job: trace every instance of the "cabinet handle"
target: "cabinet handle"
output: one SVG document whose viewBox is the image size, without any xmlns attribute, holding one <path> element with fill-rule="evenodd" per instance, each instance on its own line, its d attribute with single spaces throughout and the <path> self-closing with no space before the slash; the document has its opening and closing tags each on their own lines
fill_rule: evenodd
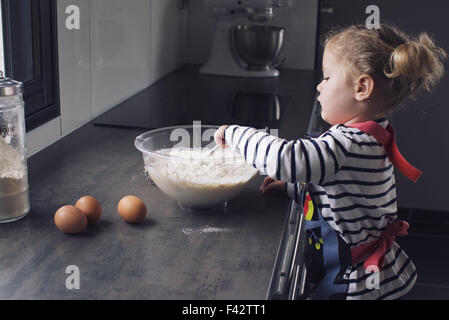
<svg viewBox="0 0 449 320">
<path fill-rule="evenodd" d="M 325 13 L 332 14 L 334 13 L 334 8 L 332 7 L 322 7 L 320 10 L 321 13 Z"/>
<path fill-rule="evenodd" d="M 293 288 L 291 292 L 290 300 L 296 300 L 296 295 L 298 284 L 298 280 L 300 276 L 300 267 L 298 264 L 295 269 L 294 275 Z"/>
<path fill-rule="evenodd" d="M 307 273 L 307 270 L 305 265 L 303 265 L 303 266 L 300 283 L 300 291 L 299 297 L 303 297 L 304 295 L 305 289 L 305 285 Z"/>
</svg>

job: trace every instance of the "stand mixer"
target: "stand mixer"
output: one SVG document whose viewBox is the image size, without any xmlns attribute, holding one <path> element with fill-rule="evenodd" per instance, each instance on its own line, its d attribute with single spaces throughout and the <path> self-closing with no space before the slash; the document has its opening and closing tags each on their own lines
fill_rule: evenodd
<svg viewBox="0 0 449 320">
<path fill-rule="evenodd" d="M 282 48 L 284 36 L 284 28 L 267 26 L 263 23 L 273 20 L 274 8 L 289 4 L 291 0 L 204 0 L 205 8 L 216 20 L 215 32 L 210 55 L 208 61 L 200 68 L 200 73 L 205 74 L 240 77 L 277 77 L 280 73 L 275 67 L 277 58 Z M 255 23 L 248 25 L 243 25 L 236 23 L 237 18 L 246 19 Z"/>
</svg>

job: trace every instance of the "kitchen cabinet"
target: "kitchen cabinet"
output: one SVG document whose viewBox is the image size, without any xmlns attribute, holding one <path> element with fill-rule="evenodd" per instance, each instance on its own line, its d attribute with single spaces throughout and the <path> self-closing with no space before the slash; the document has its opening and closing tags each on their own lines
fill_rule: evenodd
<svg viewBox="0 0 449 320">
<path fill-rule="evenodd" d="M 405 103 L 403 108 L 399 108 L 390 118 L 392 124 L 397 132 L 397 144 L 402 153 L 410 163 L 422 170 L 423 174 L 419 181 L 415 184 L 407 180 L 400 174 L 396 174 L 397 186 L 398 206 L 403 208 L 422 209 L 437 211 L 449 211 L 449 206 L 446 201 L 446 185 L 449 178 L 449 172 L 447 168 L 449 161 L 449 130 L 446 122 L 449 117 L 449 110 L 446 105 L 449 100 L 449 77 L 445 76 L 434 92 L 430 94 L 425 93 L 413 101 Z M 350 25 L 356 23 L 364 23 L 369 15 L 364 12 L 369 5 L 377 5 L 380 10 L 381 23 L 391 23 L 397 25 L 409 34 L 418 34 L 422 31 L 426 31 L 435 38 L 439 46 L 449 52 L 449 38 L 447 32 L 447 13 L 449 9 L 449 3 L 437 0 L 420 1 L 416 0 L 397 0 L 393 1 L 383 0 L 372 1 L 360 0 L 321 0 L 320 4 L 319 33 L 321 37 L 334 26 Z M 318 49 L 317 60 L 321 62 L 322 54 Z M 321 64 L 317 64 L 317 68 L 321 69 Z M 446 60 L 446 71 L 449 66 Z"/>
<path fill-rule="evenodd" d="M 7 77 L 23 83 L 23 97 L 25 104 L 25 119 L 27 132 L 59 116 L 59 102 L 57 62 L 56 0 L 37 1 L 26 0 L 18 1 L 6 0 L 0 2 L 1 12 L 1 50 L 5 54 L 1 58 L 5 68 L 4 73 Z"/>
<path fill-rule="evenodd" d="M 92 106 L 91 97 L 92 89 L 91 85 L 90 32 L 91 27 L 90 12 L 90 2 L 87 0 L 59 0 L 57 3 L 58 35 L 59 78 L 60 84 L 60 102 L 61 116 L 59 134 L 65 134 L 72 131 L 77 127 L 91 119 L 92 115 Z M 68 30 L 65 26 L 65 21 L 67 17 L 65 11 L 68 5 L 78 5 L 80 12 L 80 30 Z"/>
</svg>

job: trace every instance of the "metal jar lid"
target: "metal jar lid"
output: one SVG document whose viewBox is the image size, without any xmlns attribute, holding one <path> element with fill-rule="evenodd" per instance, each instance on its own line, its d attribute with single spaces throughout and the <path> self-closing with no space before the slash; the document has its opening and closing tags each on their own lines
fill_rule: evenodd
<svg viewBox="0 0 449 320">
<path fill-rule="evenodd" d="M 22 82 L 15 81 L 5 77 L 4 76 L 2 71 L 0 71 L 0 97 L 5 96 L 12 96 L 20 94 L 23 92 L 22 86 Z"/>
</svg>

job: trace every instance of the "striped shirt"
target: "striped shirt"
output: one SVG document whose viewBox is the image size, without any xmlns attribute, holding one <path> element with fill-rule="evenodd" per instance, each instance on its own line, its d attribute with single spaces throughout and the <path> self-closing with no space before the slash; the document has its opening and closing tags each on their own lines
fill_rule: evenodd
<svg viewBox="0 0 449 320">
<path fill-rule="evenodd" d="M 397 208 L 394 170 L 384 147 L 370 135 L 359 130 L 340 124 L 332 127 L 318 138 L 304 139 L 286 141 L 253 128 L 234 125 L 228 126 L 225 131 L 226 143 L 239 150 L 249 164 L 274 179 L 287 182 L 287 195 L 299 203 L 299 187 L 302 182 L 308 182 L 315 205 L 319 208 L 323 218 L 352 249 L 362 244 L 378 239 L 387 226 L 397 219 Z M 370 275 L 363 267 L 363 261 L 347 268 L 344 277 L 349 282 L 347 299 L 396 299 L 407 293 L 414 285 L 417 277 L 415 265 L 395 241 L 392 247 L 385 255 L 384 263 L 379 273 L 380 289 L 368 289 L 367 280 Z M 389 121 L 381 118 L 378 123 L 385 128 Z"/>
</svg>

